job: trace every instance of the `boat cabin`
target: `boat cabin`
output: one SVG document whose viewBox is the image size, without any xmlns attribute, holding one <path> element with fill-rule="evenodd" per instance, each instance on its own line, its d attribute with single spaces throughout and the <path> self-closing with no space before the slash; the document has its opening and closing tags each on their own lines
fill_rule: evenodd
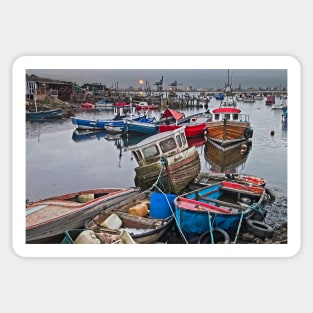
<svg viewBox="0 0 313 313">
<path fill-rule="evenodd" d="M 226 120 L 240 122 L 249 122 L 249 115 L 245 114 L 242 114 L 240 109 L 232 108 L 226 108 L 223 107 L 215 109 L 212 112 L 212 122 L 218 122 Z"/>
<path fill-rule="evenodd" d="M 132 153 L 139 165 L 141 166 L 155 162 L 159 160 L 163 156 L 167 157 L 176 154 L 189 148 L 185 133 L 185 126 L 183 126 L 174 130 L 160 133 L 149 137 L 135 145 L 131 146 L 128 148 Z"/>
<path fill-rule="evenodd" d="M 114 115 L 114 120 L 118 120 L 126 117 L 131 116 L 136 114 L 136 106 L 131 104 L 127 104 L 124 102 L 116 102 L 113 107 Z"/>
</svg>

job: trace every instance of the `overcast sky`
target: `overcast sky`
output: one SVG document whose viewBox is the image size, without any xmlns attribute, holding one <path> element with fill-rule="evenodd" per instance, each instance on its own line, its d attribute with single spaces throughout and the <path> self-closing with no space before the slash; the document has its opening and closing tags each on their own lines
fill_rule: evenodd
<svg viewBox="0 0 313 313">
<path fill-rule="evenodd" d="M 30 69 L 25 72 L 29 75 L 34 74 L 41 77 L 66 81 L 75 82 L 79 85 L 86 83 L 101 83 L 109 87 L 113 86 L 118 82 L 118 88 L 129 87 L 138 87 L 141 79 L 144 83 L 148 82 L 153 89 L 157 87 L 153 85 L 160 80 L 163 75 L 163 89 L 176 80 L 181 87 L 206 88 L 223 88 L 227 78 L 227 69 L 218 70 L 214 69 L 210 70 L 206 69 L 201 70 L 183 69 L 153 69 L 149 70 L 145 69 L 126 69 L 128 70 L 118 69 L 114 70 L 110 69 L 46 69 Z M 236 69 L 229 71 L 230 81 L 232 84 L 233 88 L 237 88 L 240 84 L 242 88 L 255 87 L 287 87 L 287 69 Z"/>
</svg>

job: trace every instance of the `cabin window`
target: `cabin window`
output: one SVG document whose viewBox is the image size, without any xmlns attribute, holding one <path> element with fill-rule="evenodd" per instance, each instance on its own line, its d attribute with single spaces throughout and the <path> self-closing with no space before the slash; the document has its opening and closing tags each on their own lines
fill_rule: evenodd
<svg viewBox="0 0 313 313">
<path fill-rule="evenodd" d="M 220 119 L 220 115 L 218 114 L 213 115 L 215 116 L 215 120 L 219 120 Z"/>
<path fill-rule="evenodd" d="M 165 140 L 161 142 L 160 141 L 160 146 L 163 153 L 165 153 L 174 149 L 177 147 L 175 140 L 173 138 L 169 138 Z"/>
<path fill-rule="evenodd" d="M 225 114 L 224 117 L 226 120 L 230 120 L 231 115 L 229 114 Z"/>
<path fill-rule="evenodd" d="M 133 151 L 133 154 L 137 161 L 140 161 L 142 159 L 142 155 L 141 155 L 140 151 Z"/>
<path fill-rule="evenodd" d="M 238 120 L 239 119 L 239 115 L 237 114 L 233 114 L 233 120 Z"/>
<path fill-rule="evenodd" d="M 184 146 L 187 142 L 187 141 L 184 133 L 181 133 L 181 138 Z"/>
<path fill-rule="evenodd" d="M 182 147 L 182 141 L 180 136 L 178 135 L 176 136 L 176 140 L 177 142 L 179 147 Z"/>
<path fill-rule="evenodd" d="M 154 157 L 159 155 L 159 150 L 157 146 L 155 145 L 151 146 L 149 146 L 145 148 L 142 149 L 142 152 L 145 158 L 149 158 Z"/>
</svg>

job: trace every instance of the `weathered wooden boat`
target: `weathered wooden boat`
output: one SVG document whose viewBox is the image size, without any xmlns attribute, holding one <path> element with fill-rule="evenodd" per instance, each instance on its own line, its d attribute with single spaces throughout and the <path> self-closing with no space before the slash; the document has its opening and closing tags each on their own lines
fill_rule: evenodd
<svg viewBox="0 0 313 313">
<path fill-rule="evenodd" d="M 194 184 L 198 184 L 200 189 L 201 186 L 206 186 L 214 184 L 219 181 L 225 181 L 223 180 L 229 181 L 238 182 L 242 184 L 255 185 L 253 186 L 265 187 L 266 183 L 266 179 L 262 177 L 254 175 L 243 173 L 224 173 L 204 172 L 200 172 L 198 176 L 194 179 L 192 183 Z"/>
<path fill-rule="evenodd" d="M 85 190 L 53 197 L 33 202 L 26 203 L 26 243 L 42 243 L 53 240 L 64 233 L 67 229 L 75 229 L 83 227 L 86 220 L 102 210 L 119 205 L 133 196 L 139 193 L 139 188 L 98 188 L 100 189 Z"/>
<path fill-rule="evenodd" d="M 219 228 L 224 230 L 231 236 L 238 234 L 246 219 L 264 219 L 265 211 L 262 206 L 262 202 L 265 200 L 266 192 L 265 187 L 255 186 L 250 186 L 236 182 L 228 181 L 221 181 L 209 186 L 204 187 L 179 196 L 174 200 L 177 225 L 186 238 L 191 238 L 202 234 L 215 228 Z"/>
<path fill-rule="evenodd" d="M 210 170 L 214 172 L 230 172 L 228 173 L 237 172 L 238 168 L 243 166 L 247 159 L 253 143 L 249 140 L 243 141 L 224 147 L 209 139 L 208 138 L 204 146 L 204 157 L 206 161 L 210 164 Z"/>
<path fill-rule="evenodd" d="M 212 120 L 206 123 L 206 134 L 207 138 L 212 140 L 217 143 L 222 147 L 224 147 L 252 138 L 253 134 L 253 129 L 250 123 L 248 114 L 242 114 L 240 109 L 236 108 L 235 102 L 229 103 L 226 104 L 222 101 L 219 107 L 212 111 Z M 225 94 L 232 97 L 232 90 L 231 85 L 228 80 L 228 82 L 225 86 Z"/>
<path fill-rule="evenodd" d="M 174 200 L 176 195 L 154 192 L 144 191 L 131 199 L 125 204 L 113 209 L 108 209 L 100 212 L 93 217 L 87 220 L 85 224 L 85 229 L 93 230 L 102 243 L 107 243 L 108 233 L 113 234 L 118 234 L 122 230 L 126 230 L 137 244 L 148 244 L 155 243 L 161 240 L 162 238 L 174 224 Z"/>
<path fill-rule="evenodd" d="M 212 140 L 217 143 L 222 147 L 224 147 L 252 138 L 253 134 L 253 129 L 249 121 L 249 115 L 245 114 L 241 114 L 241 110 L 237 108 L 227 107 L 221 107 L 213 110 L 212 112 L 213 114 L 212 121 L 206 123 L 206 137 Z"/>
<path fill-rule="evenodd" d="M 200 158 L 195 146 L 189 146 L 185 133 L 185 126 L 174 130 L 153 135 L 135 145 L 128 147 L 139 165 L 135 169 L 136 174 L 135 179 L 135 184 L 143 190 L 147 189 L 156 183 L 162 185 L 163 191 L 177 194 L 191 181 L 199 174 L 201 166 L 200 162 Z"/>
<path fill-rule="evenodd" d="M 33 111 L 26 111 L 26 120 L 36 120 L 55 119 L 62 118 L 63 116 L 63 110 L 58 108 L 54 109 L 45 110 Z"/>
</svg>

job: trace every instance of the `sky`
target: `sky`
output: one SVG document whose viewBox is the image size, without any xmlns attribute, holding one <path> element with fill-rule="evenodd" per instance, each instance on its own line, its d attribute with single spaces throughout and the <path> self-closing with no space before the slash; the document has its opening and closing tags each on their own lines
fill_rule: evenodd
<svg viewBox="0 0 313 313">
<path fill-rule="evenodd" d="M 189 69 L 125 69 L 68 69 L 29 69 L 25 72 L 30 75 L 34 74 L 40 77 L 65 81 L 74 82 L 81 86 L 85 83 L 100 83 L 109 87 L 113 87 L 118 83 L 118 88 L 139 87 L 140 85 L 139 81 L 142 80 L 144 85 L 148 82 L 152 89 L 156 88 L 155 83 L 160 81 L 163 75 L 163 88 L 166 88 L 176 80 L 181 88 L 192 86 L 192 88 L 223 88 L 228 78 L 227 69 L 195 69 L 197 70 Z M 236 69 L 229 71 L 229 79 L 233 88 L 237 88 L 241 84 L 241 88 L 258 87 L 266 88 L 267 87 L 287 87 L 287 69 Z"/>
</svg>

